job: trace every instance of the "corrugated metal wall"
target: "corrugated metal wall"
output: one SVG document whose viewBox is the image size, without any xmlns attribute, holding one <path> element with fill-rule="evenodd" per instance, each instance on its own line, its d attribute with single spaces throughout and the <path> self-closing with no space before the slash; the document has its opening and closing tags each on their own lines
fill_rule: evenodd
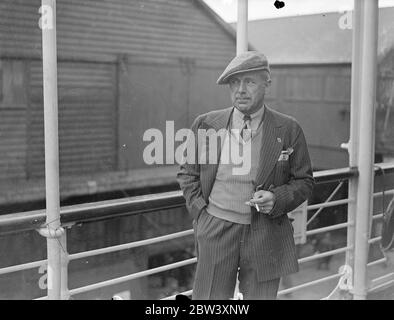
<svg viewBox="0 0 394 320">
<path fill-rule="evenodd" d="M 177 126 L 188 126 L 195 115 L 204 111 L 227 106 L 227 93 L 217 94 L 215 80 L 235 52 L 235 39 L 210 16 L 198 0 L 105 0 L 99 1 L 71 0 L 57 2 L 57 35 L 59 91 L 60 170 L 62 175 L 136 168 L 144 166 L 142 159 L 142 134 L 147 128 L 161 127 L 165 120 L 177 120 Z M 8 165 L 0 178 L 21 177 L 34 178 L 44 176 L 44 162 L 42 87 L 41 50 L 41 32 L 39 25 L 41 0 L 3 0 L 0 4 L 0 57 L 24 59 L 26 84 L 25 93 L 29 98 L 24 109 L 3 116 L 1 121 L 7 121 L 6 141 L 0 147 L 0 151 L 5 150 L 10 154 L 10 160 L 1 160 Z M 133 63 L 126 81 L 134 83 L 119 95 L 121 77 L 116 65 L 123 57 Z M 182 71 L 184 58 L 192 60 L 199 76 L 187 75 Z M 16 156 L 10 153 L 14 140 L 18 138 L 18 163 L 11 160 Z M 123 137 L 132 147 L 128 156 L 124 157 Z M 117 111 L 128 109 L 127 117 Z M 7 130 L 10 125 L 14 131 Z"/>
<path fill-rule="evenodd" d="M 0 163 L 0 179 L 21 178 L 25 178 L 26 141 L 26 125 L 25 118 L 26 110 L 21 109 L 11 110 L 6 110 L 2 109 L 0 112 L 0 148 L 1 152 Z"/>
<path fill-rule="evenodd" d="M 166 122 L 168 121 L 169 128 L 174 126 L 174 133 L 183 128 L 189 128 L 196 116 L 205 112 L 230 106 L 230 95 L 225 86 L 217 86 L 215 82 L 222 69 L 214 68 L 194 68 L 192 60 L 175 64 L 160 64 L 152 65 L 148 63 L 141 63 L 130 60 L 121 64 L 119 72 L 120 76 L 119 127 L 119 169 L 131 169 L 148 167 L 143 157 L 145 148 L 149 145 L 151 141 L 143 141 L 144 133 L 151 129 L 158 129 L 162 134 L 164 146 L 163 151 L 163 163 L 173 165 L 177 162 L 170 163 L 169 158 L 165 159 L 168 149 L 172 155 L 181 142 L 175 142 L 171 135 L 166 133 Z M 174 150 L 170 150 L 170 141 L 174 142 Z"/>
<path fill-rule="evenodd" d="M 116 65 L 110 63 L 104 64 L 92 63 L 58 62 L 58 90 L 60 169 L 60 174 L 70 174 L 109 171 L 115 169 L 116 151 L 116 84 Z M 29 130 L 29 145 L 27 173 L 29 177 L 40 177 L 44 175 L 44 141 L 42 63 L 34 60 L 30 65 L 30 90 L 31 112 Z"/>
<path fill-rule="evenodd" d="M 272 85 L 268 92 L 267 102 L 279 111 L 294 116 L 300 123 L 306 136 L 313 165 L 315 169 L 325 169 L 343 167 L 348 166 L 348 154 L 346 150 L 340 148 L 341 143 L 347 142 L 349 138 L 350 104 L 350 65 L 305 65 L 299 66 L 273 65 L 272 70 Z"/>
<path fill-rule="evenodd" d="M 124 53 L 142 56 L 146 59 L 153 61 L 168 58 L 181 57 L 185 56 L 200 59 L 202 63 L 221 66 L 229 59 L 234 52 L 234 40 L 203 10 L 198 1 L 190 0 L 181 1 L 177 0 L 107 0 L 101 1 L 70 0 L 57 2 L 58 50 L 59 56 L 74 57 L 84 57 L 88 59 L 113 59 L 117 54 Z M 3 0 L 0 6 L 0 47 L 2 53 L 40 56 L 41 51 L 41 32 L 38 27 L 40 0 Z"/>
<path fill-rule="evenodd" d="M 0 59 L 0 179 L 6 179 L 25 178 L 26 173 L 25 169 L 26 161 L 26 138 L 27 124 L 26 120 L 28 110 L 27 105 L 28 103 L 26 93 L 26 65 L 24 61 L 16 60 L 10 60 Z"/>
<path fill-rule="evenodd" d="M 272 65 L 272 86 L 269 91 L 267 99 L 277 110 L 294 116 L 301 123 L 306 136 L 313 164 L 316 169 L 325 169 L 343 167 L 348 166 L 348 155 L 345 149 L 340 148 L 341 144 L 349 141 L 350 115 L 351 64 L 329 64 L 327 65 Z M 377 96 L 377 103 L 375 146 L 375 153 L 390 156 L 394 155 L 394 133 L 393 118 L 394 90 L 394 50 L 390 50 L 381 62 L 378 75 Z"/>
</svg>

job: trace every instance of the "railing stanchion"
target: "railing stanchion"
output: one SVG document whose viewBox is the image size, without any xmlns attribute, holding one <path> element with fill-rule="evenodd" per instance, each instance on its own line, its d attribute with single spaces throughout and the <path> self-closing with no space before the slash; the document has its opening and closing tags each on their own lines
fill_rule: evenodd
<svg viewBox="0 0 394 320">
<path fill-rule="evenodd" d="M 349 167 L 356 167 L 358 164 L 359 128 L 359 120 L 360 116 L 359 107 L 360 90 L 361 68 L 360 59 L 362 39 L 362 35 L 361 30 L 362 26 L 361 7 L 363 3 L 357 0 L 354 0 L 354 6 L 352 26 L 353 30 L 351 79 L 351 95 L 350 118 L 350 135 L 348 147 L 349 159 Z M 354 177 L 349 178 L 348 191 L 348 198 L 355 201 L 348 203 L 348 213 L 347 217 L 348 221 L 356 221 L 356 206 L 358 177 L 354 176 Z M 348 226 L 347 233 L 347 245 L 354 247 L 355 235 L 355 223 Z M 354 249 L 346 253 L 346 260 L 345 264 L 354 269 Z"/>
<path fill-rule="evenodd" d="M 248 51 L 248 0 L 238 0 L 237 14 L 236 41 L 236 56 L 244 52 Z M 239 283 L 238 277 L 239 273 L 237 273 L 237 282 L 235 291 L 233 296 L 237 296 L 239 294 L 238 289 L 238 281 Z"/>
<path fill-rule="evenodd" d="M 61 236 L 60 227 L 59 172 L 58 122 L 57 69 L 56 28 L 56 0 L 42 0 L 42 5 L 41 10 L 42 16 L 41 20 L 42 40 L 43 80 L 44 112 L 45 159 L 46 206 L 46 224 L 47 232 L 40 234 L 47 236 L 48 274 L 48 299 L 60 300 L 61 280 L 60 245 L 58 237 Z"/>
<path fill-rule="evenodd" d="M 359 142 L 358 162 L 359 174 L 357 196 L 357 214 L 355 228 L 354 285 L 353 298 L 357 300 L 366 299 L 367 291 L 367 267 L 369 243 L 369 227 L 372 209 L 374 170 L 373 166 L 374 160 L 374 147 L 376 90 L 377 48 L 378 20 L 378 1 L 374 0 L 356 0 L 362 2 L 361 10 L 363 28 L 362 29 L 361 59 L 360 63 L 361 67 L 360 92 L 360 111 Z"/>
<path fill-rule="evenodd" d="M 236 54 L 238 55 L 248 50 L 248 0 L 238 0 L 237 26 L 236 41 Z"/>
<path fill-rule="evenodd" d="M 63 235 L 59 239 L 61 247 L 61 300 L 69 300 L 70 296 L 68 288 L 68 268 L 69 260 L 67 248 L 67 232 L 68 228 L 64 228 L 65 231 L 64 231 Z"/>
</svg>

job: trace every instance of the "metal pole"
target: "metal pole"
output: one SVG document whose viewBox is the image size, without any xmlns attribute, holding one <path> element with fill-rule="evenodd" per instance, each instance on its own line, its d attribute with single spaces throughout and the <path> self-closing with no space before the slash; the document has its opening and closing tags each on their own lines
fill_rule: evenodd
<svg viewBox="0 0 394 320">
<path fill-rule="evenodd" d="M 236 50 L 236 54 L 238 55 L 248 50 L 248 28 L 247 30 L 248 22 L 248 0 L 238 0 L 237 25 Z"/>
<path fill-rule="evenodd" d="M 56 232 L 60 227 L 59 179 L 59 159 L 58 136 L 58 106 L 57 83 L 57 59 L 56 36 L 56 0 L 42 0 L 41 14 L 42 12 L 41 25 L 42 30 L 43 74 L 44 112 L 45 156 L 45 171 L 46 193 L 46 222 L 48 230 L 47 245 L 48 267 L 48 299 L 60 299 L 61 283 L 61 273 L 60 244 Z"/>
<path fill-rule="evenodd" d="M 67 228 L 63 229 L 65 230 L 63 234 L 60 238 L 61 250 L 61 300 L 69 300 L 70 296 L 68 288 L 68 270 L 69 258 L 67 248 Z"/>
<path fill-rule="evenodd" d="M 248 51 L 248 0 L 238 0 L 237 24 L 236 45 L 236 56 L 244 52 Z M 239 273 L 238 271 L 236 285 L 234 293 L 234 298 L 239 297 Z"/>
<path fill-rule="evenodd" d="M 350 135 L 348 148 L 349 158 L 349 167 L 354 167 L 358 166 L 359 126 L 360 110 L 359 106 L 360 100 L 360 90 L 361 68 L 362 26 L 363 26 L 361 13 L 364 3 L 358 0 L 354 0 L 354 6 L 352 26 L 353 31 L 351 77 L 351 95 L 350 118 Z M 348 198 L 354 200 L 348 203 L 348 221 L 356 221 L 356 211 L 357 187 L 358 177 L 353 177 L 349 179 L 348 192 Z M 354 229 L 355 223 L 347 227 L 347 246 L 354 246 L 354 238 L 355 234 Z M 346 265 L 349 265 L 354 270 L 354 250 L 346 252 Z"/>
<path fill-rule="evenodd" d="M 361 74 L 360 97 L 359 160 L 359 183 L 357 195 L 357 214 L 355 234 L 355 257 L 354 280 L 354 294 L 353 298 L 357 300 L 366 299 L 367 289 L 367 270 L 369 229 L 370 217 L 372 209 L 373 180 L 374 134 L 375 129 L 374 125 L 375 113 L 376 85 L 377 53 L 378 11 L 378 1 L 374 0 L 358 0 L 363 2 L 364 6 L 361 9 L 363 20 L 361 55 Z"/>
</svg>

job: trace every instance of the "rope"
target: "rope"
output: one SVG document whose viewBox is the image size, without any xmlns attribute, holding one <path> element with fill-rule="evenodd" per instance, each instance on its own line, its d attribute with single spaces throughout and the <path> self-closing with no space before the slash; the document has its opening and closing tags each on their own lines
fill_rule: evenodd
<svg viewBox="0 0 394 320">
<path fill-rule="evenodd" d="M 62 251 L 66 254 L 68 254 L 61 243 L 59 239 L 65 231 L 61 226 L 56 228 L 56 229 L 50 227 L 49 225 L 54 222 L 58 220 L 60 221 L 60 217 L 58 217 L 46 223 L 45 223 L 38 229 L 37 230 L 40 235 L 47 238 L 52 239 L 56 239 Z"/>
</svg>

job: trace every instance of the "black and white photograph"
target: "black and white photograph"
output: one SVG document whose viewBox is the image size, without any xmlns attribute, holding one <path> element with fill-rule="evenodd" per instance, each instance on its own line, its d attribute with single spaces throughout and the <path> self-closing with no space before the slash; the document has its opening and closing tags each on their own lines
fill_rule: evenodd
<svg viewBox="0 0 394 320">
<path fill-rule="evenodd" d="M 243 317 L 264 312 L 264 301 L 313 300 L 394 300 L 394 0 L 0 0 L 0 300 L 107 300 L 112 305 L 123 304 L 112 300 L 137 301 L 135 312 L 147 319 L 220 316 Z"/>
</svg>

